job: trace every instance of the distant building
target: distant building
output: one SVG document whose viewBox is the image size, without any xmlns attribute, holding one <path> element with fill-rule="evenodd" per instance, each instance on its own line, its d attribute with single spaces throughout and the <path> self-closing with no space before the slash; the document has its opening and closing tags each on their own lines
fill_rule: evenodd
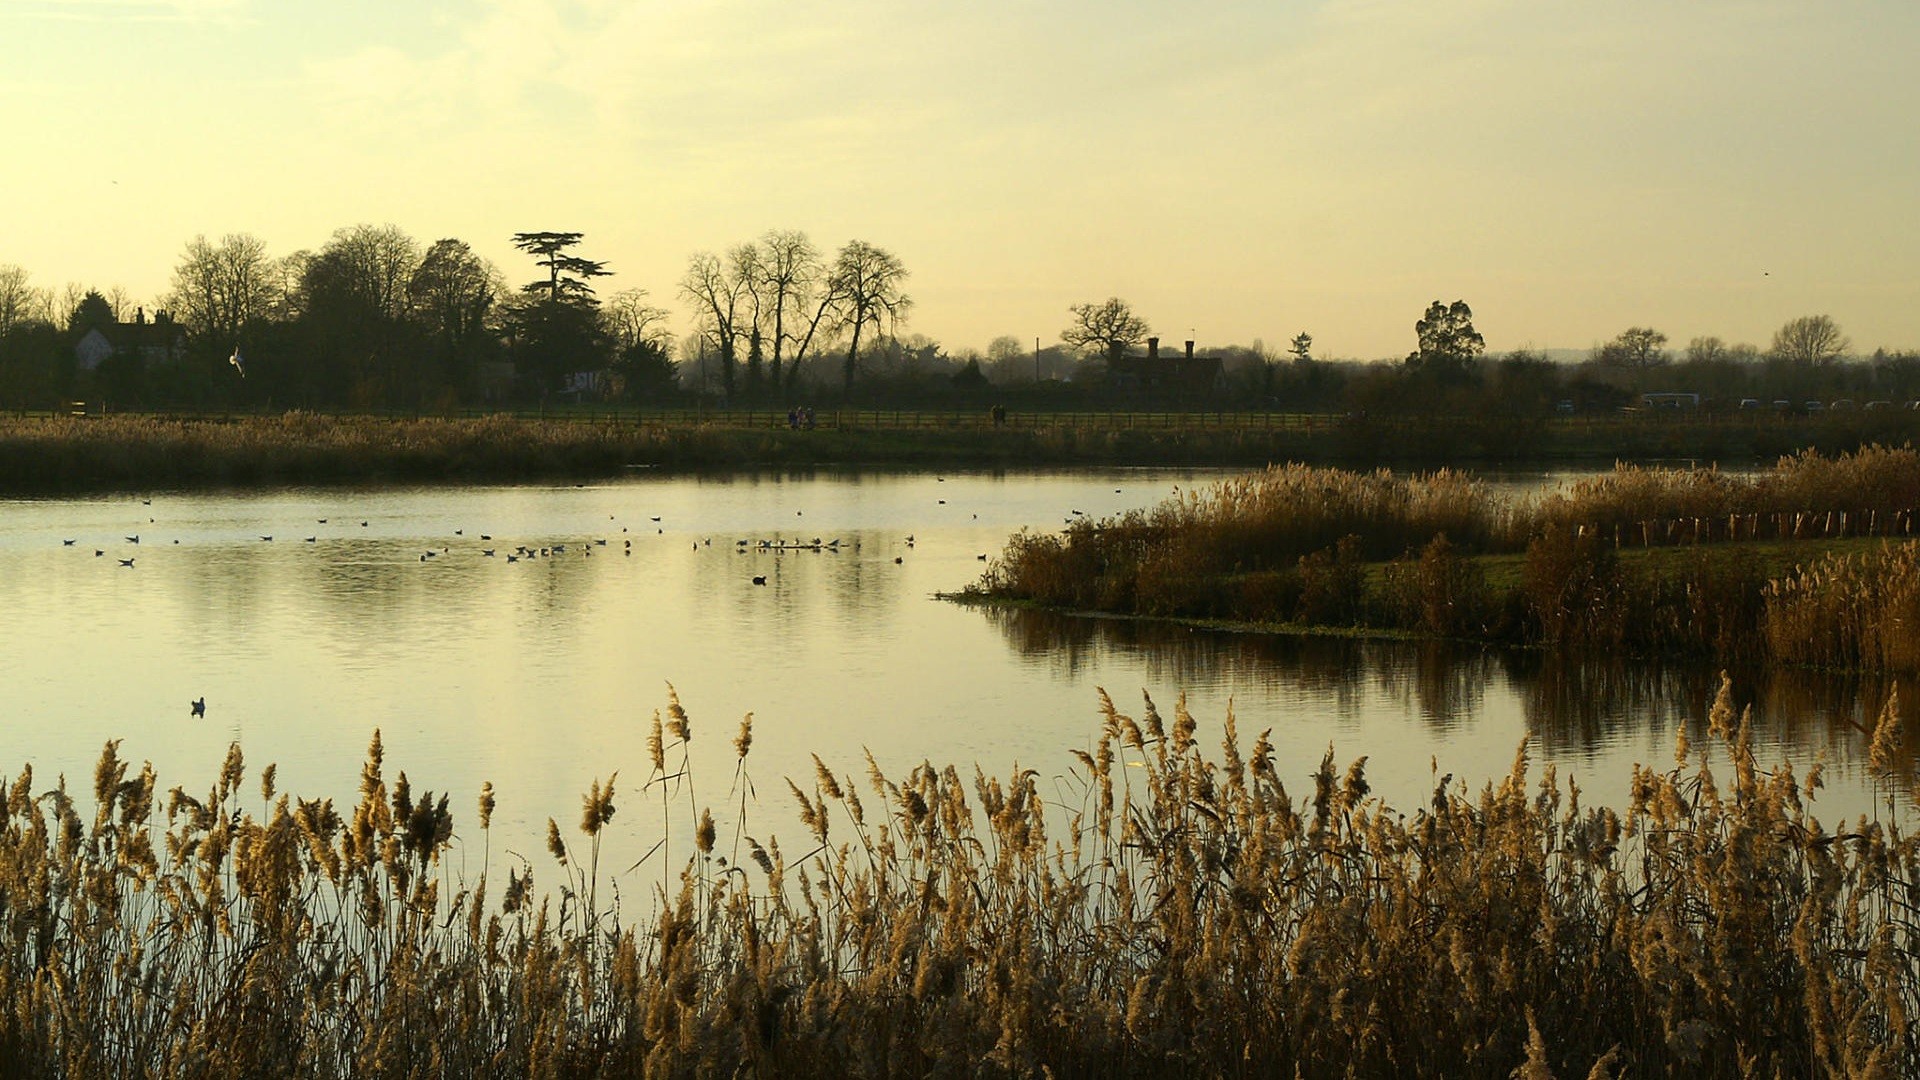
<svg viewBox="0 0 1920 1080">
<path fill-rule="evenodd" d="M 1193 399 L 1211 396 L 1226 389 L 1226 380 L 1222 361 L 1217 357 L 1195 357 L 1193 341 L 1186 341 L 1184 356 L 1163 357 L 1160 353 L 1158 337 L 1149 337 L 1147 356 L 1111 356 L 1108 362 L 1108 386 L 1114 390 L 1161 399 Z"/>
<path fill-rule="evenodd" d="M 160 312 L 150 322 L 140 309 L 134 321 L 96 324 L 85 330 L 73 347 L 78 370 L 92 373 L 107 359 L 117 357 L 137 361 L 140 366 L 148 368 L 180 360 L 187 354 L 185 329 Z"/>
<path fill-rule="evenodd" d="M 610 385 L 610 372 L 604 369 L 570 372 L 563 377 L 559 395 L 577 401 L 602 398 L 606 396 Z"/>
</svg>

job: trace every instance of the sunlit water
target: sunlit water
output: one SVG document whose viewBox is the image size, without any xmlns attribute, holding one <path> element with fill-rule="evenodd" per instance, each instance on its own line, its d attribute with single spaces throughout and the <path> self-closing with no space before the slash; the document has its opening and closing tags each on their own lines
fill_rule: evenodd
<svg viewBox="0 0 1920 1080">
<path fill-rule="evenodd" d="M 251 806 L 259 767 L 277 762 L 280 789 L 352 802 L 370 733 L 381 730 L 389 779 L 404 769 L 415 790 L 450 791 L 467 870 L 479 861 L 473 802 L 484 780 L 498 795 L 491 852 L 516 851 L 542 864 L 547 817 L 571 837 L 589 784 L 620 772 L 607 865 L 622 871 L 660 835 L 659 789 L 648 792 L 647 724 L 673 685 L 693 721 L 693 792 L 732 828 L 735 731 L 753 713 L 749 834 L 799 836 L 785 777 L 811 790 L 814 754 L 838 773 L 865 777 L 867 751 L 892 776 L 924 760 L 996 773 L 1031 765 L 1066 799 L 1071 750 L 1097 737 L 1100 688 L 1135 716 L 1148 692 L 1167 714 L 1182 691 L 1211 744 L 1231 703 L 1245 741 L 1270 728 L 1282 777 L 1303 785 L 1330 745 L 1341 764 L 1365 753 L 1376 794 L 1409 810 L 1428 800 L 1437 771 L 1476 786 L 1505 773 L 1522 742 L 1596 799 L 1621 800 L 1633 761 L 1669 764 L 1678 724 L 1696 738 L 1718 677 L 1698 670 L 1558 668 L 1537 655 L 1203 632 L 1165 626 L 979 610 L 934 599 L 973 582 L 1012 532 L 1145 506 L 1221 474 L 1158 470 L 994 474 L 822 473 L 716 477 L 639 474 L 625 482 L 580 486 L 181 494 L 0 502 L 0 679 L 5 711 L 0 770 L 33 764 L 39 789 L 63 773 L 84 792 L 103 742 L 121 738 L 123 757 L 154 762 L 162 784 L 204 794 L 230 741 L 246 752 Z M 1736 683 L 1739 700 L 1755 703 L 1762 760 L 1829 761 L 1822 817 L 1872 809 L 1857 760 L 1886 689 L 1777 678 Z M 189 701 L 205 697 L 206 717 L 190 718 Z"/>
</svg>

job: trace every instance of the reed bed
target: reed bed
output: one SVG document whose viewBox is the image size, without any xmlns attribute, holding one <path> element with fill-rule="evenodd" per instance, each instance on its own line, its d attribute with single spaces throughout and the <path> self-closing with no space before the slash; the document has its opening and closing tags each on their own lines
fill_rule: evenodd
<svg viewBox="0 0 1920 1080">
<path fill-rule="evenodd" d="M 275 791 L 271 766 L 259 775 L 257 814 L 237 747 L 204 799 L 171 789 L 106 746 L 94 777 L 91 818 L 65 783 L 38 789 L 30 770 L 0 789 L 0 1070 L 11 1076 L 1373 1076 L 1914 1075 L 1920 1054 L 1912 1018 L 1920 1004 L 1920 850 L 1906 828 L 1914 779 L 1894 764 L 1895 709 L 1882 715 L 1873 756 L 1885 813 L 1826 828 L 1809 810 L 1821 777 L 1759 762 L 1724 684 L 1701 748 L 1680 740 L 1670 767 L 1640 767 L 1616 807 L 1594 806 L 1550 768 L 1536 778 L 1523 745 L 1508 775 L 1477 790 L 1437 775 L 1427 805 L 1393 808 L 1369 793 L 1364 760 L 1278 761 L 1264 733 L 1245 745 L 1229 712 L 1217 751 L 1205 752 L 1186 707 L 1126 715 L 1102 695 L 1099 734 L 1056 776 L 1018 767 L 1003 779 L 924 764 L 900 778 L 829 771 L 788 786 L 798 807 L 797 855 L 748 832 L 753 800 L 722 799 L 723 830 L 694 794 L 684 752 L 692 724 L 676 700 L 652 722 L 645 783 L 594 782 L 573 830 L 548 822 L 560 880 L 542 893 L 525 865 L 457 881 L 443 859 L 456 827 L 449 800 L 387 776 L 376 734 L 351 809 Z M 616 796 L 657 811 L 682 846 L 660 850 L 661 884 L 639 918 L 598 868 L 598 842 L 616 819 Z M 736 792 L 744 791 L 751 718 L 736 735 Z M 484 789 L 475 808 L 483 852 L 494 800 Z"/>
<path fill-rule="evenodd" d="M 636 465 L 723 469 L 763 466 L 866 465 L 1031 467 L 1037 465 L 1249 465 L 1316 454 L 1342 460 L 1343 450 L 1323 432 L 1302 428 L 1220 428 L 1209 413 L 1190 424 L 1136 429 L 1055 424 L 1042 413 L 1010 428 L 906 427 L 851 411 L 842 424 L 795 432 L 773 415 L 630 413 L 544 419 L 496 415 L 471 419 L 330 415 L 296 411 L 278 415 L 244 414 L 215 419 L 131 414 L 81 417 L 0 415 L 0 491 L 25 493 L 399 481 L 500 481 L 611 476 Z"/>
<path fill-rule="evenodd" d="M 1788 662 L 1821 667 L 1899 671 L 1920 670 L 1920 544 L 1907 543 L 1856 554 L 1832 555 L 1766 586 L 1764 633 L 1772 654 Z"/>
<path fill-rule="evenodd" d="M 1016 597 L 1052 606 L 1129 610 L 1141 599 L 1146 614 L 1192 613 L 1181 605 L 1192 584 L 1225 574 L 1260 574 L 1291 569 L 1305 560 L 1325 561 L 1331 572 L 1367 559 L 1387 558 L 1446 534 L 1455 545 L 1483 551 L 1511 546 L 1514 524 L 1507 504 L 1489 496 L 1478 482 L 1453 470 L 1408 479 L 1383 470 L 1364 474 L 1290 464 L 1231 479 L 1201 490 L 1180 493 L 1150 509 L 1100 521 L 1082 520 L 1060 534 L 1021 533 L 989 568 L 978 590 L 984 594 Z"/>
<path fill-rule="evenodd" d="M 1542 497 L 1502 497 L 1460 473 L 1408 477 L 1286 466 L 1175 496 L 1157 507 L 1048 534 L 1018 534 L 963 598 L 1138 615 L 1374 630 L 1639 655 L 1688 656 L 1723 664 L 1766 661 L 1889 671 L 1920 671 L 1914 588 L 1906 584 L 1920 499 L 1920 456 L 1910 448 L 1871 447 L 1832 459 L 1804 452 L 1750 478 L 1707 470 L 1623 466 Z M 1888 542 L 1884 553 L 1830 554 L 1827 546 L 1878 538 Z"/>
</svg>

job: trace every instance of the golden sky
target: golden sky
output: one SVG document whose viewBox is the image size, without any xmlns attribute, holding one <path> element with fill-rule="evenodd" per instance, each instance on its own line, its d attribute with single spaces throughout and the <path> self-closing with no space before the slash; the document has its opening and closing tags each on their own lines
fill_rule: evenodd
<svg viewBox="0 0 1920 1080">
<path fill-rule="evenodd" d="M 1829 313 L 1861 350 L 1920 347 L 1919 3 L 1914 0 L 1361 0 L 1153 3 L 1142 0 L 336 0 L 0 0 L 0 262 L 22 265 L 39 286 L 120 286 L 151 304 L 192 236 L 252 232 L 276 255 L 321 247 L 336 227 L 394 223 L 418 239 L 464 238 L 518 284 L 538 273 L 507 241 L 514 231 L 575 230 L 616 275 L 602 289 L 643 287 L 671 308 L 689 255 L 796 228 L 828 251 L 855 237 L 893 250 L 912 271 L 913 331 L 960 350 L 1005 334 L 1055 343 L 1071 303 L 1123 296 L 1167 339 L 1280 346 L 1304 329 L 1322 356 L 1404 356 L 1428 301 L 1467 299 L 1491 349 L 1587 347 L 1633 325 L 1766 345 L 1781 322 Z"/>
</svg>

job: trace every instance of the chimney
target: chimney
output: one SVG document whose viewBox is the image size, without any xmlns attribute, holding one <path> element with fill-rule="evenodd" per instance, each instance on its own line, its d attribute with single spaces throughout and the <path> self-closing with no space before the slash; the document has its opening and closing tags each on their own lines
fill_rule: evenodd
<svg viewBox="0 0 1920 1080">
<path fill-rule="evenodd" d="M 1148 337 L 1147 342 L 1149 359 L 1158 359 L 1158 353 L 1159 341 L 1158 337 Z"/>
<path fill-rule="evenodd" d="M 144 325 L 146 321 L 143 307 L 137 307 L 135 320 L 136 325 Z"/>
<path fill-rule="evenodd" d="M 1187 361 L 1192 361 L 1194 353 L 1194 340 L 1185 340 L 1185 357 Z"/>
</svg>

